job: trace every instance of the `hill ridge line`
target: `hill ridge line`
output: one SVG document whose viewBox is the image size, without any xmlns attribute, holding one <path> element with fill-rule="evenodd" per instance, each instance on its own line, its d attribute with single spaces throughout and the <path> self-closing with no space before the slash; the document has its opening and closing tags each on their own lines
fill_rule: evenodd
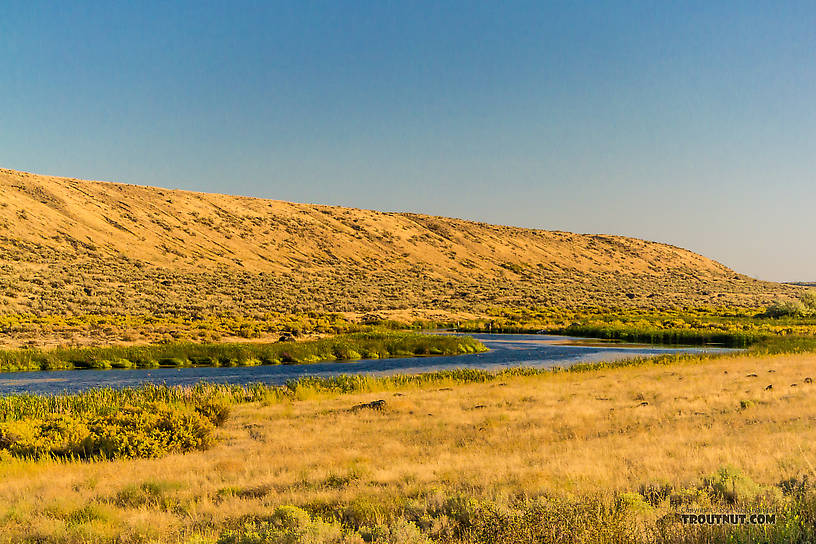
<svg viewBox="0 0 816 544">
<path fill-rule="evenodd" d="M 0 312 L 36 309 L 61 312 L 96 311 L 119 308 L 125 311 L 196 311 L 221 305 L 235 310 L 306 309 L 349 311 L 402 307 L 471 308 L 506 305 L 547 306 L 720 304 L 757 305 L 796 288 L 757 280 L 738 274 L 718 262 L 676 245 L 611 234 L 582 234 L 505 225 L 408 212 L 387 212 L 333 205 L 316 204 L 52 176 L 0 169 L 0 285 L 10 285 L 0 295 Z M 156 275 L 176 278 L 158 288 L 151 279 Z"/>
</svg>

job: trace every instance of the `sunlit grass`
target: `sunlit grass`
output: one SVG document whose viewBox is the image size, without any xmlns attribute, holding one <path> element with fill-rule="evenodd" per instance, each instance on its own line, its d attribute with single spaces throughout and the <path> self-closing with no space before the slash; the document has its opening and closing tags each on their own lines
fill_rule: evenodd
<svg viewBox="0 0 816 544">
<path fill-rule="evenodd" d="M 0 371 L 76 369 L 145 368 L 193 366 L 240 366 L 313 363 L 317 362 L 431 355 L 455 355 L 485 351 L 484 346 L 473 338 L 393 332 L 372 332 L 351 334 L 300 342 L 200 344 L 196 343 L 177 343 L 131 346 L 60 348 L 49 350 L 24 349 L 0 351 Z"/>
<path fill-rule="evenodd" d="M 254 531 L 278 539 L 284 532 L 318 534 L 327 542 L 398 537 L 385 542 L 528 542 L 534 537 L 543 542 L 696 542 L 704 535 L 673 523 L 661 534 L 659 520 L 676 510 L 761 508 L 780 513 L 780 522 L 766 533 L 752 528 L 754 541 L 764 533 L 767 541 L 809 541 L 815 496 L 809 482 L 813 477 L 816 406 L 816 388 L 807 378 L 816 377 L 816 360 L 812 353 L 774 354 L 751 352 L 716 356 L 694 355 L 584 366 L 571 371 L 511 370 L 503 372 L 453 371 L 416 376 L 354 377 L 302 380 L 282 386 L 201 386 L 197 389 L 154 387 L 116 394 L 172 403 L 202 395 L 221 399 L 231 406 L 231 415 L 216 433 L 217 440 L 209 450 L 159 459 L 78 463 L 8 460 L 0 462 L 0 533 L 12 540 L 81 542 L 138 541 L 183 542 L 240 542 Z M 748 529 L 710 534 L 711 541 L 736 535 L 736 542 L 748 542 Z M 379 399 L 386 400 L 383 410 L 351 408 Z"/>
</svg>

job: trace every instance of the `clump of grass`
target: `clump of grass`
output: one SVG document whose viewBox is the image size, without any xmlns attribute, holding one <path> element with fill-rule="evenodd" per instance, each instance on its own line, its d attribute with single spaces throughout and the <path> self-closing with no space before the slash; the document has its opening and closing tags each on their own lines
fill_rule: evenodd
<svg viewBox="0 0 816 544">
<path fill-rule="evenodd" d="M 129 485 L 120 490 L 115 496 L 107 500 L 120 507 L 133 508 L 153 507 L 154 508 L 167 509 L 173 506 L 174 502 L 170 497 L 170 492 L 177 489 L 178 485 L 171 482 L 153 480 L 149 480 L 137 485 Z"/>
<path fill-rule="evenodd" d="M 556 332 L 567 335 L 625 341 L 626 342 L 680 345 L 699 345 L 716 344 L 736 348 L 744 348 L 766 338 L 765 334 L 750 333 L 739 331 L 725 331 L 690 329 L 638 327 L 640 328 L 617 326 L 582 325 L 578 324 L 569 326 Z"/>
<path fill-rule="evenodd" d="M 125 406 L 145 407 L 154 404 L 177 406 L 199 412 L 216 423 L 223 420 L 228 412 L 230 404 L 260 400 L 265 400 L 277 395 L 286 396 L 286 390 L 260 384 L 240 385 L 212 384 L 200 383 L 193 386 L 168 387 L 164 385 L 148 384 L 133 388 L 114 389 L 110 388 L 93 388 L 80 393 L 51 395 L 23 394 L 8 395 L 0 397 L 0 422 L 16 421 L 26 419 L 43 419 L 56 414 L 68 414 L 78 417 L 88 417 L 114 414 Z"/>
</svg>

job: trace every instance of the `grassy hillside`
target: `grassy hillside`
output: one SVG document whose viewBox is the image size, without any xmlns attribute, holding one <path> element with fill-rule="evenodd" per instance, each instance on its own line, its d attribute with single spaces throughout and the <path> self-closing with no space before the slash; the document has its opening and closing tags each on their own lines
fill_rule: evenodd
<svg viewBox="0 0 816 544">
<path fill-rule="evenodd" d="M 257 315 L 272 311 L 363 311 L 414 308 L 477 310 L 491 305 L 579 307 L 589 305 L 624 307 L 658 307 L 702 304 L 760 306 L 798 287 L 757 281 L 738 274 L 714 261 L 677 247 L 618 236 L 588 235 L 517 228 L 422 215 L 390 213 L 43 176 L 0 169 L 0 313 L 38 312 L 45 314 L 107 313 L 222 314 Z"/>
</svg>

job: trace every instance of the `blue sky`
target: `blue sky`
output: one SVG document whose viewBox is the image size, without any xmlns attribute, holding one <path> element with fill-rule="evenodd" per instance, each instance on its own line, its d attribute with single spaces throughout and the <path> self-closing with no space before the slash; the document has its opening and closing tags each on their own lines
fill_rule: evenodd
<svg viewBox="0 0 816 544">
<path fill-rule="evenodd" d="M 6 0 L 0 7 L 0 166 L 49 174 L 395 211 L 413 211 L 540 228 L 630 235 L 688 247 L 755 277 L 774 280 L 816 280 L 816 254 L 811 247 L 816 224 L 816 5 L 812 2 L 206 2 L 46 2 Z"/>
</svg>

